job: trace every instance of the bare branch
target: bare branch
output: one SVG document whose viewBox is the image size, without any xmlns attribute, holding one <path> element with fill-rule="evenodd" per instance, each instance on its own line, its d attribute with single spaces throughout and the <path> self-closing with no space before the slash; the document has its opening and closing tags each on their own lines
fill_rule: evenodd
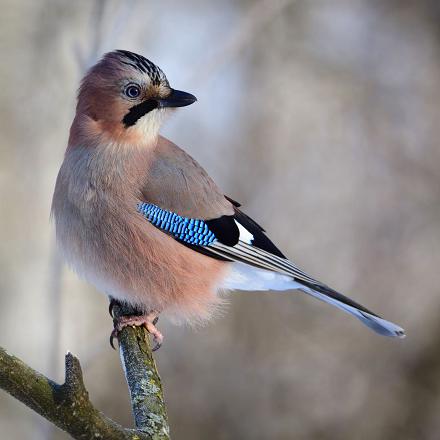
<svg viewBox="0 0 440 440">
<path fill-rule="evenodd" d="M 164 440 L 169 439 L 169 428 L 161 381 L 153 356 L 149 339 L 143 327 L 127 327 L 121 331 L 118 337 L 121 360 L 129 389 L 136 428 L 140 431 L 152 436 L 156 439 Z M 116 304 L 113 308 L 115 317 L 136 314 L 134 310 L 125 305 Z"/>
<path fill-rule="evenodd" d="M 61 385 L 57 384 L 33 369 L 14 356 L 7 353 L 4 349 L 0 347 L 0 387 L 42 416 L 70 434 L 74 439 L 137 440 L 146 440 L 168 438 L 156 435 L 124 428 L 113 421 L 97 410 L 91 403 L 83 381 L 82 372 L 79 360 L 70 353 L 65 356 L 66 375 L 65 383 Z M 126 334 L 132 329 L 127 329 Z"/>
</svg>

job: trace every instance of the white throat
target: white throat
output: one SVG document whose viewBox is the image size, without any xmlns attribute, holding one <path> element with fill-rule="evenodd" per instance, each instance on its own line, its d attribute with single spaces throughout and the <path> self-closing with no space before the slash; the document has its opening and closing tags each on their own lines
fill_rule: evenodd
<svg viewBox="0 0 440 440">
<path fill-rule="evenodd" d="M 160 128 L 166 117 L 166 109 L 155 109 L 140 118 L 136 123 L 133 128 L 141 133 L 142 138 L 148 142 L 154 140 L 158 137 Z"/>
</svg>

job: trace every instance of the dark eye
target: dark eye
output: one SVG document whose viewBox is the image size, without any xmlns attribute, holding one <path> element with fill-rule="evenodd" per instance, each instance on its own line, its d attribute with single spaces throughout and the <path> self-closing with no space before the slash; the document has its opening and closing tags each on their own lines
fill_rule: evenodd
<svg viewBox="0 0 440 440">
<path fill-rule="evenodd" d="M 141 90 L 139 86 L 134 84 L 130 84 L 125 88 L 124 93 L 128 98 L 136 98 L 140 96 Z"/>
</svg>

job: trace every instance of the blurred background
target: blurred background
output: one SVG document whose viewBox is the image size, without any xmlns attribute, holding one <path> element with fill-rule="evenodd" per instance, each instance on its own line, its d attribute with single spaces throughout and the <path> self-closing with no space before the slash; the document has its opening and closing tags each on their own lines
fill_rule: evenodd
<svg viewBox="0 0 440 440">
<path fill-rule="evenodd" d="M 203 165 L 228 195 L 242 203 L 245 210 L 265 227 L 275 243 L 303 269 L 405 328 L 409 337 L 402 341 L 379 337 L 342 312 L 298 293 L 231 293 L 227 312 L 207 327 L 195 330 L 159 321 L 167 340 L 156 357 L 165 388 L 173 439 L 439 439 L 440 379 L 440 172 L 440 5 L 435 0 L 312 0 L 130 1 L 1 0 L 1 28 L 2 51 L 0 100 L 0 345 L 52 379 L 63 381 L 63 356 L 68 349 L 80 358 L 92 401 L 101 411 L 125 426 L 132 426 L 128 394 L 118 355 L 107 344 L 112 322 L 107 313 L 107 298 L 76 277 L 57 257 L 49 211 L 56 174 L 61 163 L 74 110 L 76 90 L 84 71 L 107 51 L 122 48 L 143 54 L 162 68 L 173 86 L 196 94 L 199 103 L 175 113 L 162 132 L 183 147 Z M 69 437 L 5 393 L 0 391 L 0 425 L 3 439 L 61 440 Z"/>
</svg>

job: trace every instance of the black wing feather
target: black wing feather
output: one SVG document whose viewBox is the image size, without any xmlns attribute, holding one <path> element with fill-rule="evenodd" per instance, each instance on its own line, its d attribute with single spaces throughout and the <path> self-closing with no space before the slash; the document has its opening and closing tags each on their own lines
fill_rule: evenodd
<svg viewBox="0 0 440 440">
<path fill-rule="evenodd" d="M 252 245 L 260 249 L 264 250 L 281 258 L 287 259 L 286 257 L 264 233 L 265 231 L 262 227 L 251 218 L 243 212 L 237 208 L 235 208 L 235 213 L 234 217 L 239 223 L 253 235 Z"/>
<path fill-rule="evenodd" d="M 226 199 L 227 200 L 231 203 L 236 207 L 240 207 L 241 205 L 240 203 L 229 197 L 225 195 L 224 196 Z"/>
<path fill-rule="evenodd" d="M 253 237 L 251 245 L 284 259 L 286 259 L 285 255 L 280 251 L 270 239 L 266 236 L 265 231 L 260 225 L 242 211 L 238 209 L 239 203 L 225 196 L 234 206 L 234 216 L 229 216 L 225 215 L 215 219 L 205 220 L 205 222 L 209 228 L 215 235 L 219 242 L 228 246 L 235 246 L 239 241 L 239 237 L 240 233 L 236 221 L 242 225 Z"/>
<path fill-rule="evenodd" d="M 225 215 L 218 218 L 207 220 L 205 222 L 210 230 L 214 233 L 215 237 L 222 243 L 228 246 L 235 246 L 238 242 L 240 233 L 237 225 L 234 220 L 234 216 L 229 216 Z"/>
</svg>

